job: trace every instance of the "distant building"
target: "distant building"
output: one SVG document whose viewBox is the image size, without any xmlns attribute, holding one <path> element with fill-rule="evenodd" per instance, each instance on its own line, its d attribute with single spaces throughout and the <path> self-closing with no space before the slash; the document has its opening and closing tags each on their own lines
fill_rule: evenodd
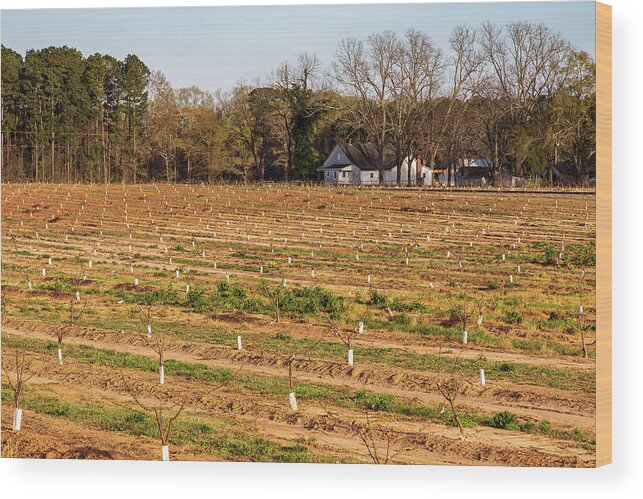
<svg viewBox="0 0 643 499">
<path fill-rule="evenodd" d="M 355 144 L 350 143 L 336 145 L 322 166 L 318 169 L 324 182 L 332 184 L 373 185 L 379 184 L 378 152 L 376 147 L 373 143 Z M 432 170 L 415 159 L 409 162 L 410 157 L 405 158 L 398 166 L 395 154 L 391 147 L 385 149 L 383 161 L 383 179 L 385 185 L 395 185 L 397 181 L 397 170 L 399 165 L 401 175 L 401 185 L 408 185 L 408 175 L 409 163 L 411 170 L 411 184 L 428 186 L 432 185 Z"/>
<path fill-rule="evenodd" d="M 492 169 L 493 165 L 492 161 L 488 159 L 484 158 L 468 158 L 470 159 L 465 159 L 462 166 L 465 167 L 469 167 L 486 168 L 490 170 Z"/>
<path fill-rule="evenodd" d="M 484 186 L 491 185 L 493 180 L 491 168 L 475 166 L 465 166 L 458 169 L 455 175 L 455 182 L 457 187 Z"/>
<path fill-rule="evenodd" d="M 575 166 L 573 163 L 557 163 L 555 164 L 550 164 L 546 167 L 541 176 L 544 183 L 558 185 L 589 185 L 589 176 L 587 175 L 579 176 Z"/>
<path fill-rule="evenodd" d="M 492 172 L 492 163 L 490 160 L 483 158 L 469 158 L 462 161 L 461 166 L 457 168 L 454 177 L 455 185 L 459 187 L 474 186 L 483 186 L 490 185 L 493 179 Z M 448 176 L 445 176 L 444 183 L 448 183 Z"/>
<path fill-rule="evenodd" d="M 525 178 L 515 176 L 504 170 L 500 170 L 494 173 L 492 161 L 485 158 L 476 158 L 474 159 L 468 159 L 464 161 L 464 165 L 457 170 L 455 176 L 455 184 L 460 187 L 477 186 L 488 186 L 492 185 L 496 187 L 521 187 L 525 185 Z"/>
</svg>

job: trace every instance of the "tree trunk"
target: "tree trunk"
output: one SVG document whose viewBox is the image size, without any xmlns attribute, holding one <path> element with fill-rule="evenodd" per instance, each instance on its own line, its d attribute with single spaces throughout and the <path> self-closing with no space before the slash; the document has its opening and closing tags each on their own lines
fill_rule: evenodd
<svg viewBox="0 0 643 499">
<path fill-rule="evenodd" d="M 516 157 L 515 162 L 514 170 L 516 176 L 521 177 L 523 176 L 522 160 L 518 157 Z"/>
<path fill-rule="evenodd" d="M 396 166 L 397 164 L 396 173 L 396 183 L 399 187 L 401 185 L 401 181 L 402 163 L 400 160 L 400 156 L 398 153 L 396 156 Z"/>
<path fill-rule="evenodd" d="M 51 180 L 53 183 L 55 176 L 55 136 L 53 130 L 51 133 L 50 153 L 51 161 Z"/>
</svg>

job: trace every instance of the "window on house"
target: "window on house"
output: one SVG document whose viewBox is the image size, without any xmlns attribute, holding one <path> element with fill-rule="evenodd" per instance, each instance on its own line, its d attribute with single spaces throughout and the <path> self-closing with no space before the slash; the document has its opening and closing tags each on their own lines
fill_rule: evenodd
<svg viewBox="0 0 643 499">
<path fill-rule="evenodd" d="M 345 178 L 346 176 L 346 172 L 342 172 L 342 178 Z"/>
<path fill-rule="evenodd" d="M 336 159 L 339 160 L 340 159 L 340 155 L 339 151 L 336 155 Z"/>
<path fill-rule="evenodd" d="M 337 172 L 334 172 L 334 177 L 336 180 L 337 176 Z"/>
<path fill-rule="evenodd" d="M 372 180 L 373 176 L 373 173 L 370 173 L 370 177 Z"/>
</svg>

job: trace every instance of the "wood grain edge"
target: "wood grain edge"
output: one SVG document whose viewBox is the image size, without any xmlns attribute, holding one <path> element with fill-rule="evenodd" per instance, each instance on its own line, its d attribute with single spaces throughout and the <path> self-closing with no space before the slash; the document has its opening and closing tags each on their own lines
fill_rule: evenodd
<svg viewBox="0 0 643 499">
<path fill-rule="evenodd" d="M 596 251 L 597 255 L 596 270 L 596 338 L 596 466 L 602 466 L 612 462 L 612 228 L 611 224 L 612 218 L 612 6 L 596 2 L 596 71 L 597 75 L 596 112 L 596 197 L 596 222 L 597 232 Z"/>
</svg>

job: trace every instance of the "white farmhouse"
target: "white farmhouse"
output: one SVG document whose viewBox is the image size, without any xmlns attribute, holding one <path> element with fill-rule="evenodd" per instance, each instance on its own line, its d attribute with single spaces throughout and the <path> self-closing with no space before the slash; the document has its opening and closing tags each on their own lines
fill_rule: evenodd
<svg viewBox="0 0 643 499">
<path fill-rule="evenodd" d="M 360 144 L 354 144 L 350 143 L 336 145 L 324 164 L 318 170 L 321 174 L 324 182 L 334 184 L 369 185 L 379 185 L 378 155 L 376 146 L 372 143 Z M 387 148 L 384 155 L 383 168 L 383 179 L 385 185 L 395 185 L 397 181 L 397 173 L 398 165 L 392 148 Z M 432 182 L 432 170 L 414 159 L 409 163 L 412 170 L 411 184 L 430 186 Z M 401 185 L 408 185 L 408 178 L 409 158 L 405 158 L 402 162 L 401 169 Z"/>
</svg>

